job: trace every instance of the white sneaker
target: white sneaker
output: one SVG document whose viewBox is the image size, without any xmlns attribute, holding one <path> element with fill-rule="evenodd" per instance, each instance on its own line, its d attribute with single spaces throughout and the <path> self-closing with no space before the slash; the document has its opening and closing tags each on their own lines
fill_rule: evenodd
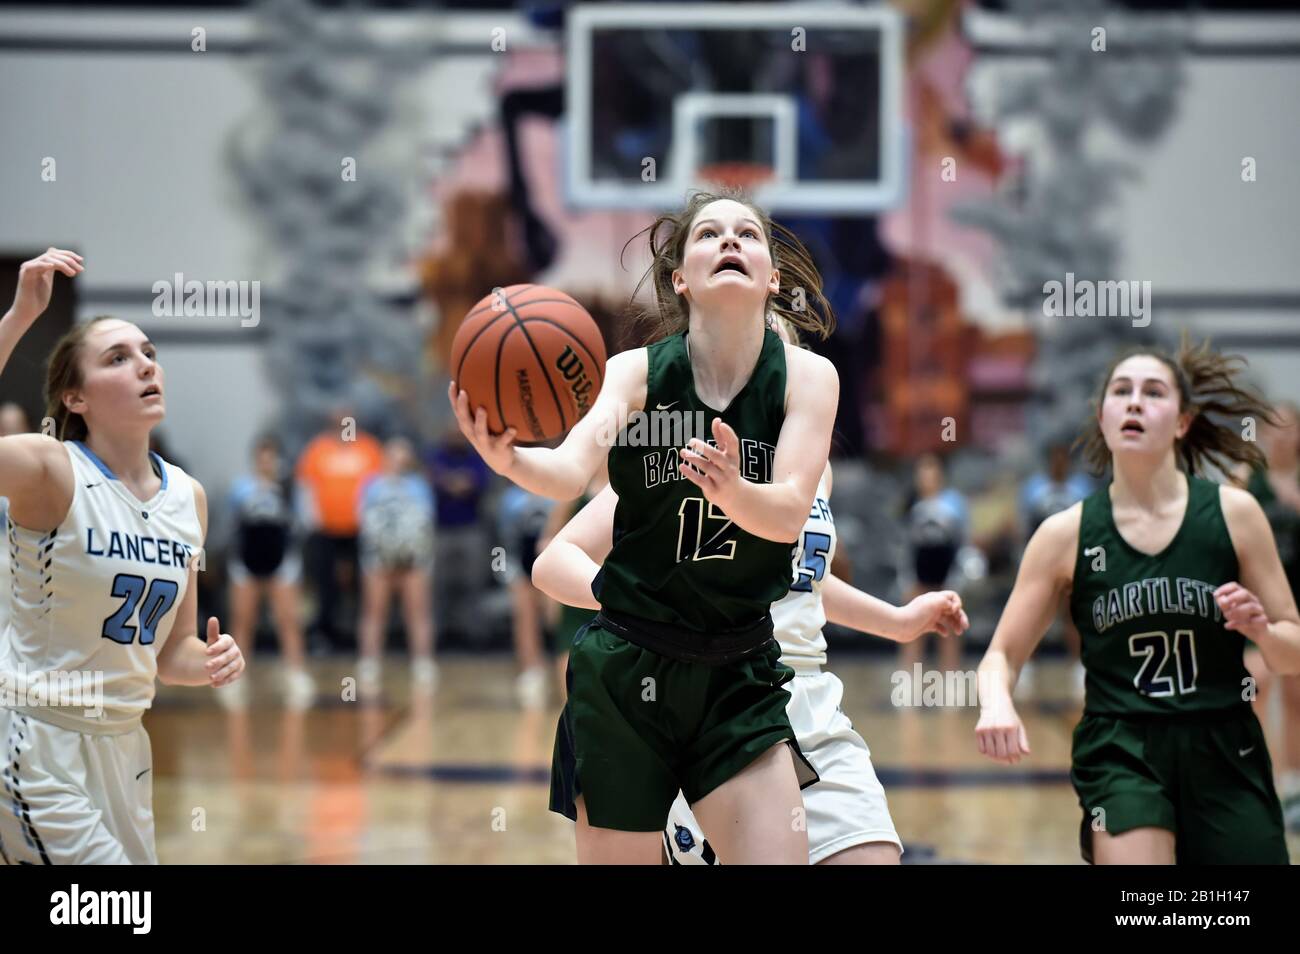
<svg viewBox="0 0 1300 954">
<path fill-rule="evenodd" d="M 379 695 L 382 689 L 382 671 L 381 662 L 377 659 L 362 658 L 358 661 L 357 670 L 359 694 L 364 697 L 373 698 Z"/>
<path fill-rule="evenodd" d="M 290 710 L 300 711 L 311 707 L 314 703 L 316 692 L 316 683 L 304 669 L 287 669 L 284 675 L 284 688 L 286 705 Z"/>
<path fill-rule="evenodd" d="M 418 658 L 413 661 L 411 675 L 413 691 L 426 694 L 433 693 L 439 683 L 439 668 L 432 658 Z"/>
<path fill-rule="evenodd" d="M 247 709 L 250 697 L 249 683 L 247 673 L 238 680 L 232 683 L 214 690 L 218 703 L 227 711 L 235 712 Z"/>
<path fill-rule="evenodd" d="M 548 692 L 548 675 L 547 670 L 543 665 L 523 671 L 517 678 L 515 686 L 516 697 L 522 707 L 529 709 L 536 709 L 546 707 Z"/>
</svg>

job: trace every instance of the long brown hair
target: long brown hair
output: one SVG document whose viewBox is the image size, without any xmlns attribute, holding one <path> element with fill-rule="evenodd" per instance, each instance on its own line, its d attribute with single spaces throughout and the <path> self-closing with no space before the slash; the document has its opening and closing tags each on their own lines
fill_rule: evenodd
<svg viewBox="0 0 1300 954">
<path fill-rule="evenodd" d="M 1243 437 L 1241 430 L 1245 417 L 1275 425 L 1273 409 L 1258 392 L 1235 381 L 1247 362 L 1242 356 L 1221 354 L 1211 350 L 1209 339 L 1194 347 L 1184 332 L 1176 357 L 1161 348 L 1137 347 L 1123 353 L 1111 362 L 1103 378 L 1088 427 L 1076 443 L 1082 443 L 1084 458 L 1095 475 L 1101 475 L 1111 463 L 1111 454 L 1100 428 L 1099 411 L 1115 369 L 1128 358 L 1141 355 L 1156 358 L 1169 368 L 1179 394 L 1179 412 L 1191 410 L 1193 417 L 1187 433 L 1175 443 L 1176 458 L 1189 474 L 1202 474 L 1208 463 L 1230 474 L 1234 464 L 1247 464 L 1253 468 L 1264 465 L 1264 453 L 1256 443 Z"/>
<path fill-rule="evenodd" d="M 640 235 L 647 234 L 651 263 L 632 293 L 635 300 L 648 280 L 652 280 L 654 307 L 632 307 L 635 325 L 633 339 L 645 345 L 680 333 L 688 328 L 689 308 L 686 298 L 677 294 L 672 285 L 672 272 L 681 266 L 690 226 L 701 209 L 714 201 L 729 199 L 747 206 L 761 224 L 771 255 L 773 266 L 780 272 L 780 291 L 768 297 L 766 314 L 769 325 L 777 318 L 784 318 L 797 328 L 815 334 L 823 340 L 829 337 L 835 325 L 833 310 L 822 290 L 822 280 L 810 253 L 795 234 L 777 223 L 755 203 L 747 191 L 733 187 L 723 187 L 717 192 L 694 190 L 680 211 L 660 214 L 651 225 L 628 241 L 622 251 Z"/>
<path fill-rule="evenodd" d="M 44 389 L 46 405 L 46 416 L 55 422 L 55 436 L 60 440 L 75 440 L 84 441 L 88 435 L 88 428 L 82 416 L 67 409 L 62 398 L 66 391 L 80 388 L 84 382 L 79 360 L 82 344 L 93 326 L 102 321 L 114 320 L 112 316 L 99 315 L 84 323 L 74 326 L 58 340 L 49 358 Z"/>
</svg>

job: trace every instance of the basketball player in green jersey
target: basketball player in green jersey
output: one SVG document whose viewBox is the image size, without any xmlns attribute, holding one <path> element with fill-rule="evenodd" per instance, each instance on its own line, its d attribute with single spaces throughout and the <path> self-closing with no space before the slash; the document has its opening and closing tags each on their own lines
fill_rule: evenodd
<svg viewBox="0 0 1300 954">
<path fill-rule="evenodd" d="M 808 843 L 800 815 L 800 787 L 816 781 L 786 716 L 784 685 L 795 673 L 780 663 L 769 607 L 788 590 L 792 554 L 826 464 L 838 399 L 838 377 L 827 359 L 785 344 L 766 324 L 769 310 L 825 338 L 834 320 L 814 265 L 801 243 L 748 200 L 696 192 L 681 212 L 660 216 L 648 231 L 659 329 L 652 344 L 611 357 L 597 402 L 557 449 L 513 447 L 513 432 L 491 436 L 483 409 L 472 411 L 453 381 L 449 391 L 461 428 L 491 468 L 534 493 L 562 500 L 576 499 L 607 456 L 610 483 L 619 497 L 613 548 L 593 589 L 603 609 L 571 647 L 569 698 L 558 729 L 551 802 L 577 822 L 578 861 L 659 864 L 661 833 L 679 788 L 692 804 L 724 863 L 808 863 Z M 667 440 L 640 426 L 650 414 L 670 415 Z M 696 419 L 706 433 L 682 439 Z"/>
<path fill-rule="evenodd" d="M 982 710 L 976 732 L 981 753 L 1012 764 L 1030 752 L 1027 735 L 1010 696 L 1020 670 L 1050 623 L 1059 597 L 1068 593 L 1072 617 L 1081 635 L 1087 689 L 1084 714 L 1074 733 L 1071 777 L 1082 807 L 1081 844 L 1085 861 L 1128 864 L 1287 863 L 1282 817 L 1261 728 L 1250 707 L 1251 681 L 1242 662 L 1247 639 L 1256 645 L 1273 672 L 1300 672 L 1300 621 L 1264 511 L 1250 493 L 1196 476 L 1207 462 L 1227 473 L 1234 462 L 1257 461 L 1261 452 L 1235 429 L 1243 417 L 1271 418 L 1264 401 L 1235 384 L 1235 360 L 1184 344 L 1176 359 L 1148 349 L 1120 359 L 1107 372 L 1086 449 L 1095 470 L 1113 466 L 1112 483 L 1043 523 L 1028 543 L 1017 580 L 980 670 Z"/>
</svg>

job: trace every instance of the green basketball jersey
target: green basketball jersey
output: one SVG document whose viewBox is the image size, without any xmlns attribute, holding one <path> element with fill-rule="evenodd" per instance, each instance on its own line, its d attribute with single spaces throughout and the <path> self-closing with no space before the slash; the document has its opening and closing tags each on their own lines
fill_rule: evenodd
<svg viewBox="0 0 1300 954">
<path fill-rule="evenodd" d="M 794 543 L 770 542 L 740 529 L 693 484 L 679 473 L 679 451 L 692 436 L 713 444 L 712 419 L 717 416 L 733 428 L 740 440 L 740 467 L 743 478 L 757 483 L 772 483 L 774 453 L 784 418 L 786 367 L 783 341 L 767 329 L 758 360 L 750 379 L 721 414 L 710 408 L 697 397 L 684 332 L 649 346 L 645 414 L 630 417 L 608 457 L 610 483 L 618 495 L 613 532 L 613 546 L 592 589 L 604 608 L 689 630 L 710 633 L 741 628 L 762 620 L 790 587 Z"/>
<path fill-rule="evenodd" d="M 1248 675 L 1243 663 L 1244 636 L 1224 628 L 1224 619 L 1212 593 L 1223 584 L 1237 579 L 1238 563 L 1220 505 L 1218 484 L 1190 475 L 1188 500 L 1182 524 L 1171 542 L 1160 554 L 1146 555 L 1129 546 L 1115 527 L 1108 486 L 1083 501 L 1071 603 L 1071 615 L 1082 637 L 1082 658 L 1086 671 L 1086 713 L 1113 715 L 1155 715 L 1240 707 Z"/>
</svg>

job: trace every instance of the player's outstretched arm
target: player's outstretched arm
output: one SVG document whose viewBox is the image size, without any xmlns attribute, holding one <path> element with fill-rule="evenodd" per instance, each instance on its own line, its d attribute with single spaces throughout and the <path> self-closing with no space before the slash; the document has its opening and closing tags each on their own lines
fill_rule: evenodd
<svg viewBox="0 0 1300 954">
<path fill-rule="evenodd" d="M 724 511 L 738 527 L 756 536 L 781 543 L 796 541 L 805 523 L 829 455 L 831 437 L 839 399 L 839 381 L 834 366 L 824 357 L 787 345 L 787 378 L 798 385 L 789 387 L 785 416 L 773 459 L 772 483 L 755 483 L 741 476 L 740 440 L 733 429 L 716 417 L 712 425 L 716 448 L 695 437 L 681 453 L 680 474 L 702 489 L 704 497 Z"/>
<path fill-rule="evenodd" d="M 618 498 L 611 487 L 607 486 L 560 529 L 537 557 L 532 569 L 532 582 L 538 589 L 559 603 L 580 608 L 598 610 L 601 606 L 592 594 L 591 585 L 612 545 L 613 518 Z"/>
<path fill-rule="evenodd" d="M 169 636 L 158 656 L 157 669 L 159 680 L 166 685 L 221 687 L 237 680 L 246 668 L 240 649 L 230 635 L 221 633 L 217 617 L 209 618 L 206 631 L 206 643 L 197 637 L 197 575 L 200 563 L 195 559 L 191 564 L 189 580 Z M 195 502 L 203 538 L 206 542 L 208 517 L 206 495 L 201 484 L 194 480 Z"/>
<path fill-rule="evenodd" d="M 21 515 L 25 512 L 36 518 L 18 521 L 33 530 L 52 529 L 35 525 L 51 522 L 43 519 L 47 510 L 66 512 L 71 500 L 71 472 L 68 466 L 65 482 L 52 473 L 64 452 L 55 440 L 39 435 L 26 434 L 0 438 L 0 495 L 10 498 L 12 510 Z M 81 256 L 73 252 L 50 247 L 45 253 L 20 265 L 15 300 L 0 321 L 0 376 L 4 370 L 17 344 L 49 305 L 56 272 L 73 279 L 84 270 Z M 67 483 L 67 497 L 62 506 L 50 507 L 49 492 L 52 476 L 57 484 Z M 55 526 L 62 519 L 57 513 L 51 517 Z"/>
<path fill-rule="evenodd" d="M 830 573 L 823 584 L 821 594 L 826 618 L 832 623 L 902 643 L 910 642 L 929 632 L 935 632 L 944 637 L 960 636 L 970 625 L 958 594 L 953 591 L 940 591 L 921 594 L 901 608 L 854 587 Z"/>
<path fill-rule="evenodd" d="M 979 752 L 1001 762 L 1014 764 L 1030 752 L 1026 731 L 1014 707 L 1011 694 L 1022 668 L 1051 624 L 1060 604 L 1060 597 L 1071 584 L 1083 505 L 1075 505 L 1046 519 L 1033 534 L 1024 552 L 1014 586 L 978 672 L 981 713 L 976 730 Z"/>
<path fill-rule="evenodd" d="M 83 258 L 74 252 L 51 247 L 42 254 L 20 266 L 14 301 L 0 322 L 0 372 L 2 372 L 19 340 L 47 308 L 51 298 L 55 272 L 74 278 L 84 270 Z"/>
<path fill-rule="evenodd" d="M 1225 628 L 1240 632 L 1258 646 L 1270 670 L 1281 675 L 1300 674 L 1300 616 L 1266 516 L 1257 499 L 1245 490 L 1226 486 L 1220 488 L 1221 505 L 1238 560 L 1240 582 L 1228 582 L 1216 589 L 1214 597 L 1225 618 Z"/>
<path fill-rule="evenodd" d="M 644 347 L 614 355 L 607 363 L 605 380 L 591 410 L 575 424 L 558 448 L 522 448 L 514 446 L 514 428 L 495 436 L 488 430 L 486 408 L 470 409 L 468 395 L 453 381 L 449 386 L 449 397 L 462 431 L 490 468 L 529 492 L 555 500 L 573 500 L 581 495 L 597 472 L 629 414 L 643 409 L 646 398 L 648 359 Z"/>
</svg>

